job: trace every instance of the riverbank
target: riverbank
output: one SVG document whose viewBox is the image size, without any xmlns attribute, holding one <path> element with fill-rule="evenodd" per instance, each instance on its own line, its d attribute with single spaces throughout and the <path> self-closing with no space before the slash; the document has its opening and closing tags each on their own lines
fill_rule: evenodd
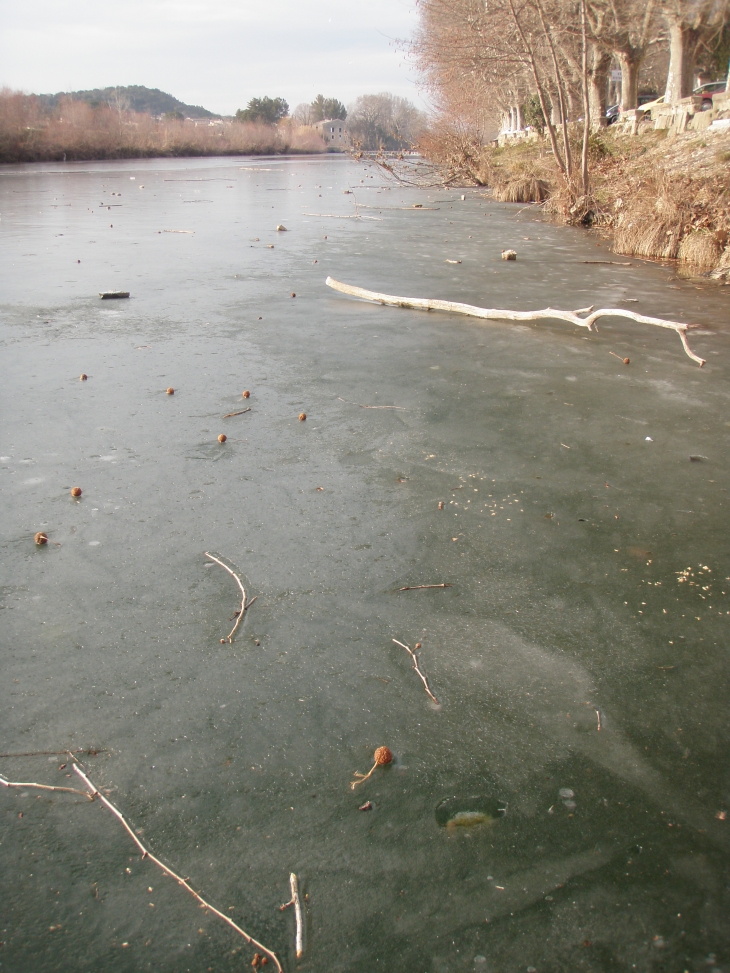
<svg viewBox="0 0 730 973">
<path fill-rule="evenodd" d="M 0 164 L 36 162 L 104 160 L 146 158 L 289 154 L 326 152 L 326 144 L 312 128 L 297 125 L 288 119 L 276 125 L 200 119 L 156 118 L 148 114 L 114 109 L 107 105 L 97 105 L 63 98 L 56 110 L 48 111 L 37 97 L 4 91 L 0 96 Z"/>
<path fill-rule="evenodd" d="M 730 283 L 730 176 L 730 133 L 708 130 L 668 136 L 666 130 L 652 131 L 631 137 L 608 129 L 591 137 L 590 156 L 592 190 L 590 196 L 576 200 L 567 194 L 546 140 L 525 140 L 504 146 L 451 146 L 451 156 L 431 151 L 433 160 L 449 165 L 461 180 L 488 187 L 499 201 L 540 203 L 554 218 L 568 223 L 594 226 L 611 239 L 616 253 L 653 259 L 678 261 L 681 272 L 689 276 L 706 275 Z M 573 157 L 579 158 L 579 146 L 576 140 Z"/>
</svg>

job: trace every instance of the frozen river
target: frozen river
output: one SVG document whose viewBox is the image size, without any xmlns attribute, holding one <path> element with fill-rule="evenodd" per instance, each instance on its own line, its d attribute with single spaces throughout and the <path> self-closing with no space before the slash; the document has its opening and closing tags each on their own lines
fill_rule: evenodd
<svg viewBox="0 0 730 973">
<path fill-rule="evenodd" d="M 279 956 L 286 971 L 401 973 L 730 970 L 729 585 L 730 350 L 727 290 L 672 278 L 672 269 L 615 256 L 593 235 L 538 222 L 529 209 L 489 202 L 473 191 L 403 189 L 385 183 L 378 169 L 342 157 L 122 162 L 4 168 L 0 174 L 0 481 L 2 492 L 0 747 L 3 753 L 61 752 L 0 759 L 7 780 L 82 787 L 64 750 L 101 750 L 77 757 L 154 853 Z M 0 791 L 0 970 L 14 973 L 232 972 L 250 967 L 253 949 L 141 856 L 112 814 L 78 795 L 3 787 Z M 326 275 L 382 292 L 517 309 L 613 306 L 702 325 L 689 339 L 706 366 L 693 365 L 673 332 L 612 318 L 593 333 L 557 322 L 518 326 L 365 304 L 329 290 Z M 231 644 L 222 644 L 240 600 L 236 583 L 203 552 L 218 552 L 240 575 L 253 602 Z M 295 960 L 289 872 L 307 895 L 304 958 Z M 383 744 L 395 759 L 352 792 L 348 784 Z M 432 704 L 407 655 L 392 639 L 415 646 L 439 707 Z M 100 301 L 106 290 L 131 291 L 129 301 Z"/>
</svg>

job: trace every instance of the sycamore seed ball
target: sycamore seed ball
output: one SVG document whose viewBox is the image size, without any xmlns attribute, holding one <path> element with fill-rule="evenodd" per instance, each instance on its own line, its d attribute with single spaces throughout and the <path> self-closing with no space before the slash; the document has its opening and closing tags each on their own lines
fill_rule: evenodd
<svg viewBox="0 0 730 973">
<path fill-rule="evenodd" d="M 377 748 L 374 754 L 374 760 L 377 765 L 386 765 L 392 762 L 393 758 L 393 754 L 387 746 L 382 746 Z"/>
<path fill-rule="evenodd" d="M 89 378 L 88 377 L 86 373 L 82 373 L 79 378 L 80 381 L 85 381 Z"/>
<path fill-rule="evenodd" d="M 306 420 L 307 416 L 305 412 L 303 412 L 298 415 L 299 421 L 303 421 Z"/>
<path fill-rule="evenodd" d="M 250 391 L 248 390 L 244 390 L 242 394 L 242 397 L 246 399 L 250 397 Z"/>
<path fill-rule="evenodd" d="M 82 489 L 79 487 L 73 487 L 70 492 L 71 496 L 76 498 L 81 496 L 82 494 Z"/>
<path fill-rule="evenodd" d="M 44 545 L 48 543 L 48 535 L 44 532 L 37 532 L 34 536 L 34 541 L 36 545 L 40 546 Z"/>
<path fill-rule="evenodd" d="M 224 434 L 219 434 L 218 439 L 219 443 L 225 443 L 228 437 Z"/>
<path fill-rule="evenodd" d="M 168 387 L 166 390 L 166 394 L 169 395 L 174 395 L 175 390 L 174 389 L 173 387 Z"/>
</svg>

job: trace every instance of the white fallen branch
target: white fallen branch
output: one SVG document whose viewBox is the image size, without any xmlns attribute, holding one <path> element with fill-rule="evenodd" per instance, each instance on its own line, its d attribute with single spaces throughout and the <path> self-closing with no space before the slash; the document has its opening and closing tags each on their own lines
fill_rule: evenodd
<svg viewBox="0 0 730 973">
<path fill-rule="evenodd" d="M 549 308 L 533 311 L 515 311 L 503 309 L 489 309 L 451 301 L 411 298 L 383 294 L 340 282 L 328 276 L 326 285 L 345 294 L 386 305 L 429 311 L 433 310 L 456 313 L 488 320 L 528 322 L 543 320 L 559 320 L 591 331 L 596 320 L 602 317 L 620 317 L 644 324 L 649 324 L 673 330 L 678 334 L 687 355 L 702 367 L 706 362 L 690 350 L 686 337 L 687 324 L 638 314 L 630 310 L 613 308 L 594 310 L 585 317 L 580 317 L 579 313 Z"/>
<path fill-rule="evenodd" d="M 204 899 L 192 888 L 188 882 L 162 862 L 144 846 L 119 810 L 98 790 L 80 768 L 78 764 L 74 764 L 74 770 L 89 789 L 91 799 L 97 798 L 115 815 L 142 853 L 142 859 L 147 858 L 153 862 L 166 874 L 174 879 L 193 896 L 202 908 L 211 912 L 217 916 L 244 938 L 247 943 L 254 946 L 270 957 L 276 966 L 278 973 L 283 973 L 283 969 L 275 953 L 263 945 L 248 934 L 229 917 L 217 909 Z"/>
<path fill-rule="evenodd" d="M 292 895 L 290 901 L 280 906 L 280 912 L 293 905 L 295 910 L 296 931 L 295 946 L 297 959 L 301 958 L 303 954 L 303 917 L 297 877 L 295 873 L 290 873 L 290 884 Z"/>
</svg>

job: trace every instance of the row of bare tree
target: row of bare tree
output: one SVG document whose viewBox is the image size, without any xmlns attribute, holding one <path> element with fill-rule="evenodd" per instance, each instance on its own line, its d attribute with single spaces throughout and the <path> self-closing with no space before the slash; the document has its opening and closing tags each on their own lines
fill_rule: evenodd
<svg viewBox="0 0 730 973">
<path fill-rule="evenodd" d="M 420 22 L 412 48 L 440 114 L 454 123 L 485 131 L 499 114 L 516 113 L 517 128 L 522 127 L 522 105 L 534 103 L 545 125 L 557 164 L 566 181 L 582 184 L 583 193 L 588 191 L 588 140 L 591 124 L 605 117 L 611 65 L 619 63 L 622 77 L 621 109 L 637 108 L 640 71 L 647 58 L 662 50 L 670 52 L 664 100 L 672 105 L 691 94 L 698 62 L 716 62 L 724 56 L 723 73 L 727 72 L 730 0 L 419 0 Z M 567 123 L 583 119 L 583 142 L 580 161 L 574 156 Z"/>
</svg>

